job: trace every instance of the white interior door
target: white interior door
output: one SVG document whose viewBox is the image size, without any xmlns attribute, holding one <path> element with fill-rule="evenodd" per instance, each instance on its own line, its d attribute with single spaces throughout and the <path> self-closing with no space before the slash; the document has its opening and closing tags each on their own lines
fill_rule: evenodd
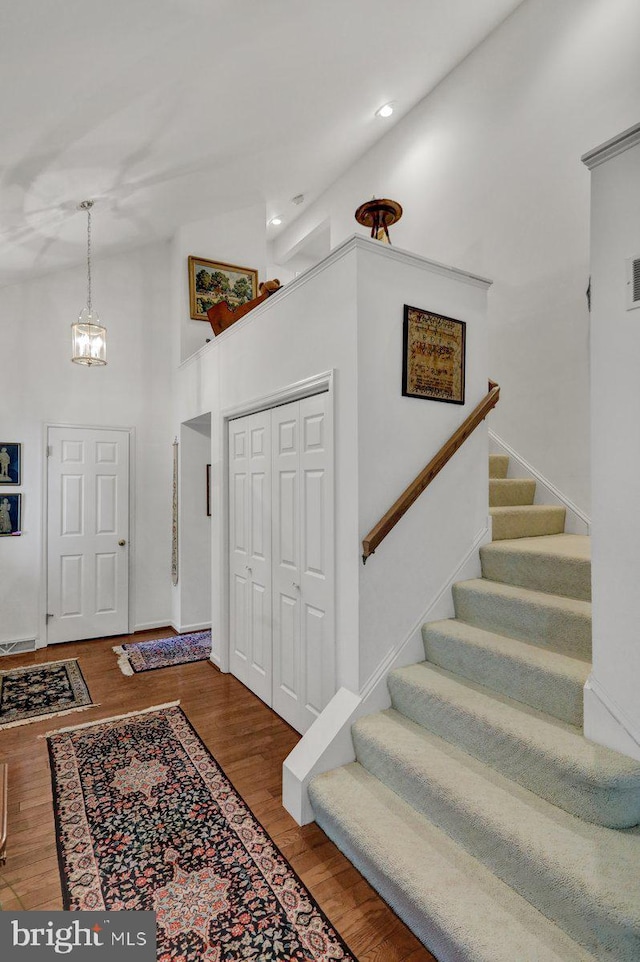
<svg viewBox="0 0 640 962">
<path fill-rule="evenodd" d="M 55 427 L 48 431 L 47 604 L 47 642 L 54 643 L 128 633 L 129 479 L 129 436 L 128 431 Z"/>
<path fill-rule="evenodd" d="M 333 581 L 332 577 L 333 523 L 329 482 L 330 454 L 326 412 L 327 394 L 322 393 L 272 411 L 273 459 L 273 708 L 297 730 L 303 733 L 321 712 L 335 691 L 335 652 L 333 622 Z"/>
<path fill-rule="evenodd" d="M 272 702 L 271 572 L 271 437 L 270 412 L 266 411 L 229 422 L 229 470 L 230 618 L 230 666 L 232 673 L 270 706 Z"/>
<path fill-rule="evenodd" d="M 305 731 L 335 693 L 335 651 L 333 621 L 333 526 L 331 484 L 331 442 L 327 425 L 327 394 L 321 394 L 229 422 L 230 632 L 230 666 L 233 673 L 300 732 Z"/>
</svg>

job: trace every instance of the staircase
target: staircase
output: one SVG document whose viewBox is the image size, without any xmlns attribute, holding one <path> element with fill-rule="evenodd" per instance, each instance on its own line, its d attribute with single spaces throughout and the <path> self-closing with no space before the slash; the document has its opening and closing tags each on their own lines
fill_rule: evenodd
<svg viewBox="0 0 640 962">
<path fill-rule="evenodd" d="M 589 537 L 564 533 L 564 508 L 533 504 L 536 482 L 507 478 L 508 457 L 490 457 L 490 499 L 494 541 L 480 549 L 482 577 L 453 586 L 455 618 L 423 626 L 426 662 L 392 671 L 388 679 L 392 708 L 359 720 L 352 728 L 356 762 L 313 779 L 309 791 L 317 822 L 441 962 L 637 962 L 640 958 L 640 828 L 640 764 L 586 740 L 582 733 L 582 688 L 589 672 L 591 634 Z"/>
</svg>

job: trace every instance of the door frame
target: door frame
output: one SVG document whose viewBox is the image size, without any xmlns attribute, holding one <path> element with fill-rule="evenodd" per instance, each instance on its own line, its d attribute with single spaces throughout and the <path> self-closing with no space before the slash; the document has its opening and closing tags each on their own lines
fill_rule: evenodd
<svg viewBox="0 0 640 962">
<path fill-rule="evenodd" d="M 218 637 L 226 640 L 221 645 L 219 659 L 212 655 L 212 661 L 224 672 L 230 672 L 230 617 L 229 512 L 229 465 L 228 438 L 229 422 L 238 418 L 273 408 L 322 393 L 327 393 L 328 399 L 326 416 L 327 434 L 330 439 L 330 449 L 327 461 L 331 479 L 328 491 L 328 511 L 332 521 L 334 535 L 330 553 L 332 605 L 331 618 L 331 630 L 336 643 L 335 564 L 335 442 L 334 427 L 335 369 L 324 372 L 294 383 L 269 394 L 252 399 L 221 411 L 218 421 L 219 428 L 217 441 L 221 476 L 217 485 L 219 493 L 217 509 L 218 518 L 227 519 L 220 527 L 218 562 L 221 575 L 220 584 L 221 593 L 218 624 L 211 627 Z M 337 643 L 334 659 L 337 678 Z"/>
<path fill-rule="evenodd" d="M 36 649 L 48 646 L 48 622 L 47 618 L 48 596 L 48 480 L 49 474 L 48 439 L 49 429 L 73 429 L 103 431 L 120 431 L 128 434 L 129 446 L 129 488 L 128 493 L 129 527 L 127 537 L 129 549 L 128 556 L 128 598 L 127 625 L 129 635 L 134 629 L 135 557 L 135 542 L 130 533 L 135 529 L 135 452 L 136 432 L 134 427 L 108 425 L 82 424 L 67 422 L 43 422 L 42 449 L 43 454 L 42 467 L 42 486 L 41 539 L 42 548 L 40 564 L 40 618 L 39 635 L 36 641 Z"/>
</svg>

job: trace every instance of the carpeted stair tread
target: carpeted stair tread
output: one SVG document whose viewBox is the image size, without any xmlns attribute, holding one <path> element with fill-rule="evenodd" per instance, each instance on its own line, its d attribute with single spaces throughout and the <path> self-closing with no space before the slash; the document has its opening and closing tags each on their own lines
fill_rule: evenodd
<svg viewBox="0 0 640 962">
<path fill-rule="evenodd" d="M 490 479 L 506 478 L 509 464 L 509 456 L 505 455 L 499 455 L 491 454 L 489 457 L 489 475 Z"/>
<path fill-rule="evenodd" d="M 621 962 L 635 962 L 640 956 L 640 829 L 621 832 L 584 822 L 563 812 L 395 712 L 390 710 L 360 719 L 352 728 L 357 761 L 481 862 L 594 954 Z"/>
<path fill-rule="evenodd" d="M 596 962 L 596 957 L 586 951 L 451 839 L 356 762 L 314 778 L 308 790 L 318 824 L 355 865 L 430 950 L 443 962 Z"/>
<path fill-rule="evenodd" d="M 609 749 L 586 740 L 579 729 L 508 698 L 496 694 L 433 665 L 424 662 L 393 670 L 388 676 L 392 705 L 397 711 L 566 811 L 590 821 L 618 828 L 633 826 L 640 822 L 640 763 Z"/>
<path fill-rule="evenodd" d="M 515 478 L 489 479 L 489 503 L 491 507 L 506 506 L 531 505 L 535 496 L 536 484 L 534 480 Z"/>
<path fill-rule="evenodd" d="M 571 657 L 591 659 L 591 602 L 560 596 L 481 578 L 456 583 L 452 589 L 456 617 L 470 624 L 544 647 L 549 647 Z"/>
<path fill-rule="evenodd" d="M 492 518 L 492 540 L 499 540 L 550 535 L 564 532 L 566 509 L 560 506 L 537 504 L 519 506 L 491 507 L 489 511 Z"/>
<path fill-rule="evenodd" d="M 495 541 L 480 548 L 483 578 L 586 601 L 591 601 L 591 562 L 590 539 L 587 535 L 563 534 Z"/>
<path fill-rule="evenodd" d="M 431 663 L 576 726 L 581 726 L 583 721 L 583 689 L 590 667 L 586 662 L 477 627 L 454 618 L 426 624 L 422 630 L 426 659 Z"/>
</svg>

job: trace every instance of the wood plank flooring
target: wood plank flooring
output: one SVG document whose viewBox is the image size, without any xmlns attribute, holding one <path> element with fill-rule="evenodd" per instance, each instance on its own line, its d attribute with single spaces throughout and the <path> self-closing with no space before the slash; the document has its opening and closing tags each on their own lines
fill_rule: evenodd
<svg viewBox="0 0 640 962">
<path fill-rule="evenodd" d="M 96 706 L 86 711 L 0 731 L 0 760 L 9 764 L 9 797 L 7 863 L 0 870 L 0 904 L 3 909 L 61 909 L 62 905 L 54 829 L 51 785 L 46 741 L 39 736 L 50 730 L 178 700 L 197 732 L 360 962 L 436 962 L 430 954 L 315 824 L 299 827 L 281 805 L 281 767 L 283 761 L 300 736 L 232 676 L 220 673 L 209 661 L 146 672 L 127 677 L 121 674 L 111 645 L 166 636 L 170 629 L 122 637 L 51 646 L 32 653 L 3 657 L 0 661 L 0 670 L 77 657 Z"/>
</svg>

